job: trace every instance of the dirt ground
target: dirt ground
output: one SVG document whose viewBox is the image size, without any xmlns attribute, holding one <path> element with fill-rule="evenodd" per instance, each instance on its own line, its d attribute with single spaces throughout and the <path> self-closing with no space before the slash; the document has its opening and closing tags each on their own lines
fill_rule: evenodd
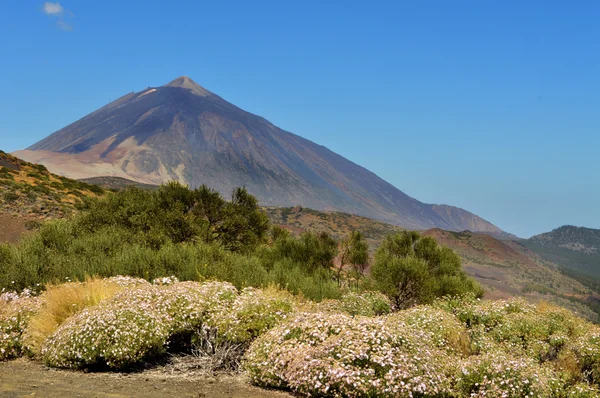
<svg viewBox="0 0 600 398">
<path fill-rule="evenodd" d="M 15 217 L 10 214 L 0 212 L 0 243 L 8 242 L 9 243 L 15 243 L 19 241 L 22 234 L 26 231 L 25 224 L 25 220 Z"/>
<path fill-rule="evenodd" d="M 139 373 L 87 373 L 53 369 L 36 362 L 22 358 L 14 361 L 0 362 L 0 397 L 97 397 L 101 398 L 144 397 L 152 398 L 165 397 L 199 397 L 254 398 L 262 397 L 279 398 L 288 398 L 292 396 L 283 392 L 264 390 L 250 386 L 241 376 L 207 376 L 171 375 L 158 371 L 147 371 Z"/>
</svg>

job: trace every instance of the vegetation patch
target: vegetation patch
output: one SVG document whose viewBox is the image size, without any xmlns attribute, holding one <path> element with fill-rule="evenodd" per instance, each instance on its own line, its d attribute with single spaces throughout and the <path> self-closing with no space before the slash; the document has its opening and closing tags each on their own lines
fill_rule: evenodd
<svg viewBox="0 0 600 398">
<path fill-rule="evenodd" d="M 481 301 L 482 289 L 462 271 L 460 258 L 451 250 L 415 232 L 395 231 L 385 239 L 372 258 L 363 235 L 356 230 L 340 240 L 325 231 L 293 235 L 278 226 L 273 228 L 254 197 L 242 188 L 234 191 L 230 202 L 206 186 L 193 190 L 173 182 L 152 191 L 133 188 L 81 201 L 78 212 L 68 219 L 46 222 L 17 245 L 0 245 L 0 359 L 5 360 L 27 354 L 44 361 L 48 366 L 79 369 L 128 370 L 153 364 L 171 354 L 183 354 L 205 359 L 210 370 L 242 370 L 256 385 L 289 390 L 304 396 L 363 397 L 595 397 L 600 379 L 600 329 L 567 311 L 548 304 L 533 305 L 522 300 Z"/>
</svg>

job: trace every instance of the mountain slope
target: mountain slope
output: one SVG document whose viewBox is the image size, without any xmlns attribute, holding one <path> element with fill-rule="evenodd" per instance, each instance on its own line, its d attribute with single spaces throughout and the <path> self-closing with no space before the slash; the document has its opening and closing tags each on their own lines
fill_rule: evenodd
<svg viewBox="0 0 600 398">
<path fill-rule="evenodd" d="M 18 156 L 33 162 L 38 162 L 63 175 L 80 178 L 110 175 L 135 180 L 142 183 L 157 184 L 173 179 L 195 186 L 205 183 L 228 196 L 236 186 L 245 186 L 266 206 L 303 206 L 323 210 L 336 210 L 381 220 L 413 229 L 442 228 L 452 230 L 468 229 L 501 235 L 503 231 L 474 214 L 459 209 L 439 207 L 421 202 L 407 195 L 366 169 L 315 143 L 280 129 L 261 117 L 249 113 L 229 103 L 186 77 L 181 77 L 166 85 L 128 94 L 58 131 L 24 151 L 16 152 Z"/>
<path fill-rule="evenodd" d="M 429 229 L 421 234 L 433 237 L 441 245 L 452 248 L 461 257 L 464 270 L 483 285 L 486 291 L 485 297 L 491 299 L 521 296 L 535 302 L 541 300 L 550 301 L 578 312 L 589 319 L 597 320 L 598 316 L 587 306 L 587 300 L 594 297 L 592 290 L 576 280 L 561 273 L 558 265 L 545 260 L 518 242 L 511 240 L 500 240 L 486 234 L 465 231 L 461 232 L 446 231 L 438 229 Z M 297 208 L 266 208 L 267 213 L 272 223 L 284 227 L 296 235 L 305 231 L 326 232 L 338 239 L 346 237 L 353 230 L 361 231 L 369 244 L 372 255 L 386 235 L 399 231 L 399 227 L 363 217 L 337 212 L 321 212 L 311 209 L 295 207 Z"/>
<path fill-rule="evenodd" d="M 563 226 L 550 232 L 534 236 L 529 239 L 524 241 L 523 244 L 543 257 L 560 265 L 569 270 L 600 278 L 600 230 L 581 227 L 569 226 Z"/>
<path fill-rule="evenodd" d="M 502 241 L 487 235 L 467 231 L 461 232 L 454 232 L 437 229 L 423 231 L 424 235 L 433 237 L 442 245 L 449 247 L 456 251 L 463 260 L 463 266 L 468 273 L 497 294 L 502 297 L 507 294 L 514 295 L 520 295 L 529 290 L 551 292 L 566 294 L 580 293 L 587 290 L 583 285 L 561 274 L 556 265 L 539 258 L 536 254 L 514 241 Z"/>
<path fill-rule="evenodd" d="M 263 210 L 265 210 L 272 224 L 282 226 L 297 236 L 306 231 L 310 231 L 318 233 L 325 232 L 329 234 L 338 240 L 346 238 L 351 231 L 358 230 L 362 232 L 369 245 L 372 254 L 387 235 L 400 231 L 403 228 L 364 217 L 338 212 L 322 212 L 307 208 L 298 207 L 290 208 L 268 207 Z"/>
<path fill-rule="evenodd" d="M 73 213 L 85 197 L 101 196 L 106 192 L 103 188 L 52 174 L 44 166 L 28 163 L 0 150 L 0 242 L 16 242 L 24 231 L 35 227 L 42 220 L 66 217 Z"/>
</svg>

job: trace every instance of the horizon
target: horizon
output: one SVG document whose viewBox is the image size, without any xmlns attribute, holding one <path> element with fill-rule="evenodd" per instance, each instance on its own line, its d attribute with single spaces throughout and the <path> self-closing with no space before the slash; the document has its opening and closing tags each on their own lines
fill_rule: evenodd
<svg viewBox="0 0 600 398">
<path fill-rule="evenodd" d="M 141 7 L 111 1 L 98 5 L 62 1 L 48 13 L 43 2 L 24 2 L 11 6 L 0 22 L 0 33 L 13 39 L 1 45 L 4 54 L 12 54 L 0 83 L 6 115 L 0 122 L 3 150 L 11 152 L 25 148 L 128 92 L 164 85 L 180 76 L 187 76 L 211 92 L 247 111 L 261 116 L 277 126 L 326 147 L 375 173 L 411 197 L 426 203 L 445 204 L 463 208 L 524 239 L 566 225 L 600 229 L 600 187 L 595 183 L 600 167 L 595 159 L 600 147 L 598 105 L 600 55 L 592 50 L 600 40 L 600 32 L 595 26 L 600 7 L 593 2 L 581 2 L 578 9 L 554 3 L 536 2 L 525 5 L 515 2 L 491 5 L 465 1 L 455 8 L 438 1 L 434 14 L 422 5 L 388 5 L 380 9 L 350 5 L 319 5 L 321 13 L 313 13 L 316 2 L 306 6 L 274 4 L 251 7 L 240 2 L 237 9 L 219 5 L 193 5 L 184 14 L 177 8 Z M 192 25 L 171 23 L 160 33 L 143 23 L 175 14 L 186 21 L 201 10 L 216 18 L 200 23 L 206 32 L 217 32 L 220 36 L 192 37 Z M 201 50 L 212 55 L 208 60 L 195 54 Z M 250 23 L 249 16 L 272 24 Z M 115 20 L 107 33 L 105 24 L 113 16 Z M 226 21 L 231 31 L 217 30 Z M 393 17 L 404 17 L 401 25 Z M 315 29 L 304 32 L 306 24 Z M 267 57 L 274 52 L 280 57 Z"/>
</svg>

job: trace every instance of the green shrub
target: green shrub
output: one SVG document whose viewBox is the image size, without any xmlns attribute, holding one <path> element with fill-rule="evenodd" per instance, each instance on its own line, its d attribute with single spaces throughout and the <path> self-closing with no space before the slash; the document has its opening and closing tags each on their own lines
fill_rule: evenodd
<svg viewBox="0 0 600 398">
<path fill-rule="evenodd" d="M 0 179 L 5 180 L 14 180 L 14 178 L 13 174 L 16 172 L 11 169 L 3 166 L 0 166 Z"/>
<path fill-rule="evenodd" d="M 288 260 L 301 265 L 307 271 L 312 272 L 321 269 L 329 270 L 333 265 L 333 260 L 337 253 L 337 243 L 328 233 L 315 234 L 311 232 L 304 232 L 299 239 L 279 234 L 280 238 L 274 242 L 274 246 L 269 252 L 263 253 L 266 261 L 273 264 L 278 261 L 283 261 Z"/>
<path fill-rule="evenodd" d="M 9 191 L 10 192 L 5 192 L 3 196 L 5 202 L 8 203 L 12 203 L 18 200 L 20 196 L 17 193 Z"/>
<path fill-rule="evenodd" d="M 172 274 L 181 280 L 216 279 L 232 282 L 237 288 L 252 287 L 265 287 L 273 283 L 296 294 L 301 293 L 308 298 L 320 301 L 324 298 L 340 298 L 339 287 L 326 269 L 309 273 L 293 262 L 278 263 L 270 272 L 266 270 L 261 257 L 248 254 L 231 253 L 214 244 L 194 243 L 175 244 L 168 242 L 160 244 L 158 249 L 144 245 L 149 239 L 150 233 L 139 236 L 120 226 L 103 226 L 93 233 L 79 230 L 77 225 L 69 221 L 45 222 L 37 232 L 28 236 L 16 247 L 0 246 L 0 258 L 4 258 L 4 266 L 0 268 L 0 285 L 20 289 L 66 278 L 83 280 L 87 274 L 108 277 L 118 275 L 127 275 L 151 280 Z"/>
<path fill-rule="evenodd" d="M 287 292 L 274 288 L 260 290 L 253 288 L 245 288 L 232 304 L 232 308 L 224 312 L 212 312 L 210 317 L 206 321 L 205 326 L 216 328 L 220 337 L 231 342 L 246 344 L 278 324 L 292 313 L 295 307 L 294 298 Z"/>
<path fill-rule="evenodd" d="M 27 177 L 29 177 L 33 178 L 37 180 L 42 180 L 49 181 L 49 175 L 46 174 L 46 175 L 35 172 L 29 172 L 31 173 L 27 173 Z M 50 185 L 54 187 L 55 186 L 51 183 Z M 60 189 L 60 183 L 58 188 Z"/>
<path fill-rule="evenodd" d="M 265 241 L 269 225 L 267 216 L 259 209 L 256 199 L 243 188 L 239 188 L 234 191 L 231 202 L 224 201 L 219 194 L 203 186 L 193 191 L 176 182 L 171 182 L 162 186 L 155 192 L 132 187 L 101 199 L 85 201 L 86 210 L 77 220 L 78 227 L 87 232 L 92 232 L 106 226 L 120 226 L 140 237 L 145 237 L 144 245 L 157 248 L 168 242 L 176 243 L 189 242 L 200 237 L 206 244 L 215 242 L 229 250 L 236 251 L 249 251 Z"/>
<path fill-rule="evenodd" d="M 44 165 L 40 164 L 33 164 L 33 168 L 37 169 L 37 170 L 43 174 L 48 174 L 49 172 L 47 168 Z"/>
<path fill-rule="evenodd" d="M 274 284 L 295 294 L 300 294 L 309 299 L 316 301 L 320 301 L 324 299 L 339 299 L 342 295 L 339 286 L 333 279 L 329 270 L 319 269 L 312 272 L 307 272 L 303 266 L 288 259 L 276 262 L 268 274 L 268 282 Z"/>
<path fill-rule="evenodd" d="M 362 293 L 348 292 L 344 293 L 339 300 L 326 300 L 314 306 L 314 311 L 330 312 L 345 313 L 352 316 L 374 316 L 387 314 L 391 312 L 391 304 L 388 298 L 380 292 L 366 291 Z"/>
<path fill-rule="evenodd" d="M 416 232 L 403 231 L 387 237 L 377 250 L 372 275 L 381 291 L 387 294 L 397 308 L 407 308 L 416 304 L 431 303 L 435 297 L 456 296 L 472 293 L 479 297 L 483 295 L 483 289 L 462 270 L 460 257 L 449 248 L 438 246 L 435 240 L 429 237 L 422 237 Z"/>
</svg>

